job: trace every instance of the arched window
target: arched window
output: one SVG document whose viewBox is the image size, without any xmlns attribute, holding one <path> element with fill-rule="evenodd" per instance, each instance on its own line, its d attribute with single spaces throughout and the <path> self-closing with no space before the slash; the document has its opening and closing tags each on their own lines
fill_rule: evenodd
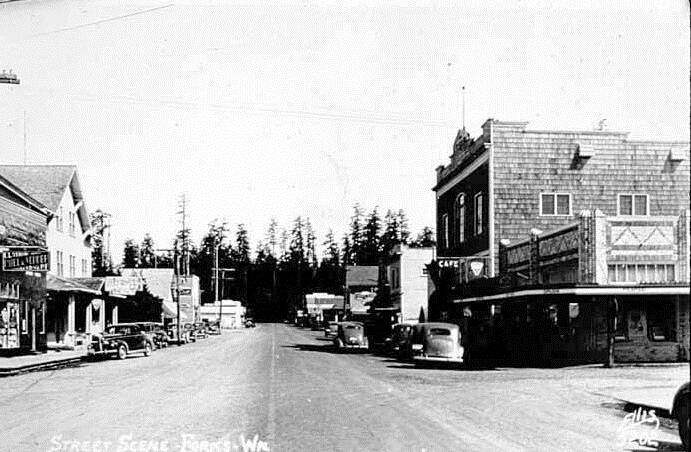
<svg viewBox="0 0 691 452">
<path fill-rule="evenodd" d="M 465 219 L 466 215 L 465 194 L 461 193 L 456 199 L 455 211 L 457 235 L 457 242 L 460 244 L 465 241 L 465 230 L 466 226 Z"/>
</svg>

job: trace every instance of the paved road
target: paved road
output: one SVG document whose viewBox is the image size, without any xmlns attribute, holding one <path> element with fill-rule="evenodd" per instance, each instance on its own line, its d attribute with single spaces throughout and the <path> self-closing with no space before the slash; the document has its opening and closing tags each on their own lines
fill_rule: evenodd
<svg viewBox="0 0 691 452">
<path fill-rule="evenodd" d="M 683 379 L 689 367 L 636 367 L 608 370 L 591 366 L 562 369 L 502 369 L 478 371 L 439 369 L 416 369 L 389 359 L 365 354 L 336 354 L 319 333 L 280 324 L 260 324 L 256 329 L 231 332 L 189 345 L 157 352 L 150 356 L 83 364 L 79 367 L 0 379 L 0 427 L 3 431 L 0 450 L 91 450 L 224 450 L 205 447 L 202 441 L 243 451 L 241 439 L 264 441 L 269 450 L 623 450 L 617 443 L 617 429 L 625 414 L 610 398 L 598 394 L 614 387 L 656 385 Z M 649 430 L 665 450 L 682 450 L 674 431 L 663 426 L 657 433 Z M 93 441 L 111 441 L 108 449 Z"/>
</svg>

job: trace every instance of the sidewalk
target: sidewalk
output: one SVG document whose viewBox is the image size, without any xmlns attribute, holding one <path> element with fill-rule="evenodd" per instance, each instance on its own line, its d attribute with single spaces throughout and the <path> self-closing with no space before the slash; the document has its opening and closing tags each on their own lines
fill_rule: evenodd
<svg viewBox="0 0 691 452">
<path fill-rule="evenodd" d="M 78 350 L 76 351 L 50 351 L 46 353 L 35 355 L 27 355 L 11 357 L 0 357 L 0 377 L 15 375 L 21 373 L 67 366 L 74 365 L 82 361 L 86 356 L 86 350 Z"/>
</svg>

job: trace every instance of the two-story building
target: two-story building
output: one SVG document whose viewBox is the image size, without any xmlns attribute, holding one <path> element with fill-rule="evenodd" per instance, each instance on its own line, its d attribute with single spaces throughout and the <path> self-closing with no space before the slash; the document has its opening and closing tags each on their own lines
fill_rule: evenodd
<svg viewBox="0 0 691 452">
<path fill-rule="evenodd" d="M 428 317 L 429 280 L 427 272 L 427 265 L 434 259 L 434 247 L 415 247 L 399 244 L 392 249 L 385 265 L 386 276 L 388 281 L 389 291 L 388 301 L 391 305 L 386 307 L 392 314 L 396 316 L 395 323 L 416 323 L 420 321 L 425 321 Z M 374 309 L 384 310 L 384 307 L 378 307 Z"/>
<path fill-rule="evenodd" d="M 493 341 L 532 336 L 521 350 L 534 350 L 544 331 L 532 327 L 539 318 L 543 327 L 565 317 L 569 310 L 563 307 L 556 315 L 553 302 L 544 297 L 568 286 L 573 293 L 587 293 L 593 305 L 580 306 L 572 299 L 570 315 L 582 322 L 593 322 L 592 333 L 582 337 L 589 344 L 578 350 L 584 360 L 602 359 L 602 332 L 608 329 L 609 312 L 617 312 L 621 322 L 609 329 L 621 329 L 623 311 L 636 330 L 627 353 L 620 345 L 619 360 L 661 360 L 688 359 L 688 272 L 689 142 L 628 140 L 628 133 L 608 131 L 557 131 L 529 130 L 526 123 L 489 120 L 482 126 L 482 134 L 473 140 L 463 129 L 456 138 L 449 165 L 437 167 L 436 193 L 439 267 L 454 267 L 454 287 L 445 291 L 446 314 L 460 318 L 459 323 L 476 324 L 485 347 Z M 576 227 L 588 211 L 591 218 L 598 218 L 598 237 L 587 234 L 594 228 Z M 583 251 L 597 239 L 599 245 L 587 258 Z M 649 346 L 657 340 L 669 343 L 667 348 Z M 663 317 L 668 334 L 658 334 Z M 566 349 L 559 351 L 566 358 L 576 356 Z M 497 328 L 494 334 L 486 334 L 489 323 Z M 492 322 L 479 321 L 482 316 Z M 505 293 L 497 293 L 499 285 Z"/>
<path fill-rule="evenodd" d="M 46 302 L 46 275 L 49 265 L 48 255 L 46 247 L 46 229 L 51 213 L 44 205 L 23 191 L 10 181 L 0 175 L 0 354 L 7 354 L 32 351 L 43 351 L 46 347 L 46 326 L 45 322 Z"/>
<path fill-rule="evenodd" d="M 47 339 L 50 344 L 72 346 L 87 342 L 89 333 L 102 331 L 105 325 L 104 317 L 101 313 L 105 302 L 101 299 L 102 292 L 82 283 L 77 279 L 91 277 L 92 271 L 89 215 L 85 206 L 76 166 L 70 165 L 0 165 L 0 174 L 39 201 L 54 213 L 47 223 L 46 245 L 50 253 L 50 271 L 47 278 L 48 298 L 46 317 Z"/>
</svg>

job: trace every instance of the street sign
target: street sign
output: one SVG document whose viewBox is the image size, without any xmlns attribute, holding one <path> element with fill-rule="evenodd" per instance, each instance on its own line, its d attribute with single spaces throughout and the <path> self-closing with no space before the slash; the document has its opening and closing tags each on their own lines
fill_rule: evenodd
<svg viewBox="0 0 691 452">
<path fill-rule="evenodd" d="M 2 271 L 15 271 L 19 272 L 28 271 L 50 271 L 50 255 L 48 251 L 11 251 L 2 254 Z"/>
</svg>

